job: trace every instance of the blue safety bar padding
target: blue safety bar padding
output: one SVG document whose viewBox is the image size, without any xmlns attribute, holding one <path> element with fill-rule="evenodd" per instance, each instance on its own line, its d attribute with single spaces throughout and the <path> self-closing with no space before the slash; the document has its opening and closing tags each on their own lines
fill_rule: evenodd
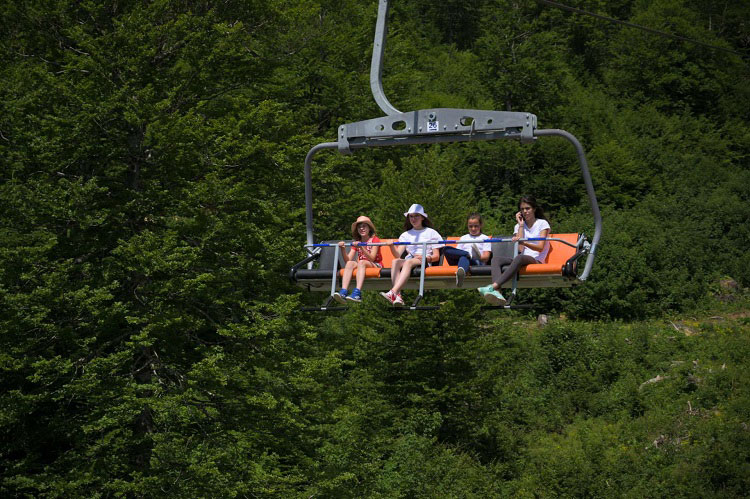
<svg viewBox="0 0 750 499">
<path fill-rule="evenodd" d="M 509 238 L 498 239 L 496 238 L 484 239 L 486 240 L 476 241 L 444 240 L 438 241 L 402 242 L 397 241 L 390 243 L 365 243 L 359 242 L 355 245 L 362 246 L 386 246 L 390 244 L 397 245 L 421 245 L 425 243 L 429 245 L 440 244 L 455 244 L 478 243 L 503 243 L 514 242 Z M 306 247 L 332 247 L 337 245 L 337 243 L 315 243 L 317 244 L 306 245 Z M 543 241 L 549 238 L 523 238 L 518 241 Z M 350 246 L 355 243 L 346 242 L 345 246 Z"/>
</svg>

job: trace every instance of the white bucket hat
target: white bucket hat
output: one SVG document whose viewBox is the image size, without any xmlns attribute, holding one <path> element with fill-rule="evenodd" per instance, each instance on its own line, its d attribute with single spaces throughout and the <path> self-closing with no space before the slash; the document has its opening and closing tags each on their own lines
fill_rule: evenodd
<svg viewBox="0 0 750 499">
<path fill-rule="evenodd" d="M 424 208 L 419 204 L 412 204 L 407 212 L 403 213 L 405 217 L 409 215 L 410 214 L 419 214 L 426 218 L 429 218 L 427 214 L 424 212 Z"/>
</svg>

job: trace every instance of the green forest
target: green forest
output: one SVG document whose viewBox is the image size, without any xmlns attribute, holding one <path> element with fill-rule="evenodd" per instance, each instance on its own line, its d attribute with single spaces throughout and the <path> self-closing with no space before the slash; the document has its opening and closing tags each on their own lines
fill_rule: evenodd
<svg viewBox="0 0 750 499">
<path fill-rule="evenodd" d="M 302 313 L 302 307 L 322 304 L 327 293 L 309 292 L 289 281 L 289 267 L 306 257 L 304 157 L 314 144 L 336 140 L 339 125 L 383 116 L 370 91 L 370 66 L 379 0 L 69 1 L 10 0 L 0 3 L 0 492 L 3 497 L 381 497 L 747 497 L 750 480 L 750 2 L 722 0 L 569 0 L 565 2 L 498 0 L 392 0 L 382 78 L 385 94 L 397 109 L 462 108 L 535 113 L 541 127 L 573 132 L 585 148 L 603 219 L 603 233 L 591 277 L 576 288 L 521 290 L 520 299 L 537 306 L 529 310 L 487 310 L 475 289 L 427 291 L 423 302 L 439 310 L 396 313 L 365 284 L 363 303 L 332 313 Z M 482 212 L 487 235 L 511 233 L 519 196 L 531 193 L 544 208 L 553 232 L 593 233 L 594 222 L 574 149 L 557 137 L 528 144 L 506 141 L 453 143 L 359 150 L 350 156 L 329 150 L 316 155 L 313 167 L 315 241 L 349 239 L 353 220 L 369 215 L 383 238 L 399 237 L 408 205 L 420 202 L 442 235 L 463 235 L 468 213 Z"/>
</svg>

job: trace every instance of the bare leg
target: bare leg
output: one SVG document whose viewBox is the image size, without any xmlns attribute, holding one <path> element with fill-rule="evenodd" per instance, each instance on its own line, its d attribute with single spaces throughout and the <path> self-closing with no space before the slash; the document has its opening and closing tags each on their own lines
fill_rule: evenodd
<svg viewBox="0 0 750 499">
<path fill-rule="evenodd" d="M 401 259 L 393 259 L 391 266 L 391 275 L 392 287 L 394 287 L 402 266 L 405 260 Z"/>
<path fill-rule="evenodd" d="M 356 283 L 356 287 L 361 290 L 363 286 L 364 280 L 365 280 L 366 268 L 375 266 L 372 262 L 365 260 L 360 260 L 357 266 Z"/>
<path fill-rule="evenodd" d="M 351 260 L 346 262 L 346 266 L 344 268 L 344 272 L 342 278 L 342 288 L 347 289 L 351 279 L 354 268 L 357 266 L 357 261 Z"/>
<path fill-rule="evenodd" d="M 406 283 L 410 277 L 411 271 L 415 266 L 421 266 L 421 258 L 411 258 L 413 259 L 406 260 L 403 264 L 396 281 L 392 289 L 394 293 L 398 293 L 401 289 Z"/>
</svg>

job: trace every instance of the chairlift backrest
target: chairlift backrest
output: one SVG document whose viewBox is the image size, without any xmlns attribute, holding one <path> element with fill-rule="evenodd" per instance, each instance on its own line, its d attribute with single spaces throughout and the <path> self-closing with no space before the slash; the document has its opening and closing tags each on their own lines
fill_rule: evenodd
<svg viewBox="0 0 750 499">
<path fill-rule="evenodd" d="M 492 242 L 491 247 L 492 256 L 494 257 L 497 255 L 512 258 L 515 256 L 515 244 L 512 242 Z M 497 238 L 510 238 L 513 236 L 497 236 Z"/>
</svg>

